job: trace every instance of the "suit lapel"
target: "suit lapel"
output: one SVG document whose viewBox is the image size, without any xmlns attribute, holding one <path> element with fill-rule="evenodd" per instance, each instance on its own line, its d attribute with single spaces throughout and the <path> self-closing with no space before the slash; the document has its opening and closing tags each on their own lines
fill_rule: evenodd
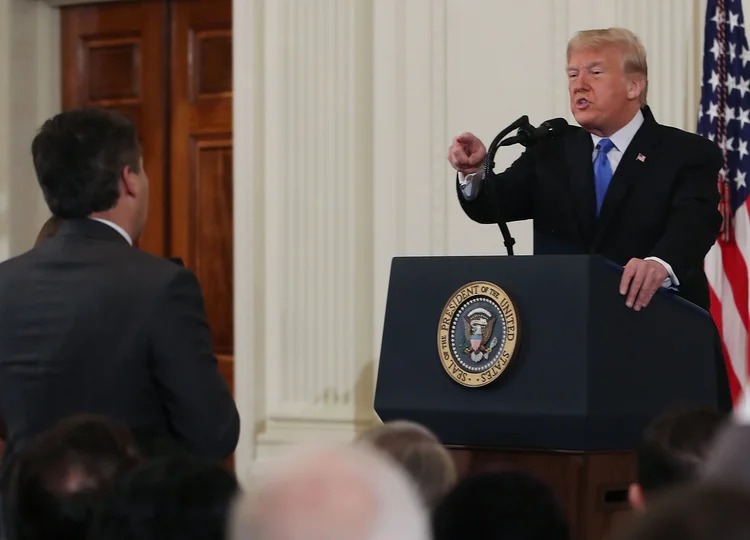
<svg viewBox="0 0 750 540">
<path fill-rule="evenodd" d="M 657 137 L 657 124 L 651 115 L 647 114 L 645 120 L 623 155 L 611 180 L 605 196 L 599 216 L 595 223 L 593 239 L 591 243 L 591 250 L 595 250 L 598 246 L 616 214 L 619 206 L 636 180 L 642 177 L 653 160 L 656 146 L 658 142 Z M 651 162 L 644 158 L 649 156 Z"/>
<path fill-rule="evenodd" d="M 582 237 L 587 246 L 590 242 L 592 237 L 595 215 L 595 199 L 594 178 L 592 161 L 593 141 L 589 133 L 582 129 L 572 137 L 566 139 L 565 153 L 575 208 Z"/>
</svg>

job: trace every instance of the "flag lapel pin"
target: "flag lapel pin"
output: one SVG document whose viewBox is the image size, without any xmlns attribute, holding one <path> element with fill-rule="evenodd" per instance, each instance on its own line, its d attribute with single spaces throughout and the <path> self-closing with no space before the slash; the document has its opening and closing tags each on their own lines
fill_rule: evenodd
<svg viewBox="0 0 750 540">
<path fill-rule="evenodd" d="M 641 153 L 639 153 L 636 159 L 641 162 L 645 162 L 646 157 Z"/>
</svg>

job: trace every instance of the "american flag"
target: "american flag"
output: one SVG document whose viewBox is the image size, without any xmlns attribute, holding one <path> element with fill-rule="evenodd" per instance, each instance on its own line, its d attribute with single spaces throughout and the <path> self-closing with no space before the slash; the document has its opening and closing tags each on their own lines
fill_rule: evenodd
<svg viewBox="0 0 750 540">
<path fill-rule="evenodd" d="M 750 261 L 750 217 L 748 211 L 748 197 L 750 193 L 746 176 L 750 168 L 750 152 L 747 147 L 750 140 L 750 53 L 744 27 L 741 0 L 709 0 L 706 15 L 701 100 L 697 132 L 717 143 L 724 153 L 725 164 L 717 180 L 722 199 L 720 208 L 724 218 L 721 235 L 706 257 L 705 264 L 711 295 L 711 314 L 721 334 L 733 400 L 737 400 L 747 385 L 750 372 L 748 337 L 750 328 L 748 305 L 748 265 Z"/>
</svg>

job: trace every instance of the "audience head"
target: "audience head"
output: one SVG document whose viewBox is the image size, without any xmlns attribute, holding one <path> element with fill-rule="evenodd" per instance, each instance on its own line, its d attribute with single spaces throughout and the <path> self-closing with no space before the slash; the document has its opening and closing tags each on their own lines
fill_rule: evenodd
<svg viewBox="0 0 750 540">
<path fill-rule="evenodd" d="M 637 452 L 637 482 L 630 487 L 629 498 L 631 505 L 637 509 L 643 509 L 648 499 L 654 494 L 664 489 L 694 481 L 698 478 L 714 438 L 724 420 L 722 414 L 714 410 L 702 408 L 692 409 L 673 409 L 656 418 L 646 427 L 642 442 Z"/>
<path fill-rule="evenodd" d="M 135 125 L 129 117 L 121 113 L 104 109 L 86 108 L 62 112 L 44 123 L 32 142 L 32 154 L 37 177 L 48 206 L 53 215 L 63 219 L 78 219 L 92 216 L 107 219 L 122 226 L 135 241 L 142 233 L 146 222 L 148 203 L 148 178 L 144 170 L 141 150 Z"/>
<path fill-rule="evenodd" d="M 129 430 L 113 420 L 93 415 L 82 415 L 65 419 L 35 439 L 19 454 L 13 464 L 8 513 L 19 540 L 80 539 L 86 536 L 102 495 L 120 475 L 140 461 L 139 454 Z"/>
<path fill-rule="evenodd" d="M 362 434 L 356 441 L 361 444 L 367 444 L 388 455 L 401 465 L 417 486 L 427 507 L 432 509 L 456 481 L 456 469 L 454 461 L 434 433 L 425 427 L 408 421 L 394 421 L 377 426 Z"/>
<path fill-rule="evenodd" d="M 416 488 L 401 469 L 389 459 L 363 446 L 347 445 L 324 448 L 308 448 L 296 449 L 280 459 L 239 503 L 233 512 L 231 540 L 394 540 L 428 540 L 430 531 L 426 511 Z"/>
<path fill-rule="evenodd" d="M 580 31 L 568 42 L 567 55 L 567 72 L 569 84 L 570 106 L 576 121 L 586 130 L 602 137 L 608 137 L 626 125 L 635 115 L 639 108 L 646 105 L 648 74 L 645 49 L 638 37 L 629 30 L 622 28 L 609 28 Z"/>
<path fill-rule="evenodd" d="M 235 476 L 223 464 L 206 461 L 190 456 L 176 456 L 162 457 L 144 463 L 125 474 L 113 488 L 94 524 L 90 538 L 100 540 L 225 540 L 229 508 L 239 489 Z"/>
<path fill-rule="evenodd" d="M 619 540 L 744 540 L 750 538 L 750 494 L 744 490 L 697 484 L 681 489 L 668 491 L 641 513 L 616 532 L 613 538 Z"/>
<path fill-rule="evenodd" d="M 717 484 L 735 486 L 746 489 L 750 488 L 750 468 L 747 456 L 747 450 L 750 446 L 750 395 L 745 391 L 736 402 L 732 413 L 717 432 L 709 453 L 705 461 L 701 474 L 702 480 Z"/>
<path fill-rule="evenodd" d="M 35 247 L 41 244 L 48 239 L 52 237 L 56 234 L 60 227 L 62 221 L 59 217 L 55 216 L 51 216 L 44 224 L 40 230 L 37 237 L 34 245 Z"/>
<path fill-rule="evenodd" d="M 435 509 L 433 516 L 433 540 L 567 540 L 569 536 L 569 526 L 563 510 L 549 487 L 526 472 L 515 470 L 499 470 L 467 477 L 460 481 Z"/>
</svg>

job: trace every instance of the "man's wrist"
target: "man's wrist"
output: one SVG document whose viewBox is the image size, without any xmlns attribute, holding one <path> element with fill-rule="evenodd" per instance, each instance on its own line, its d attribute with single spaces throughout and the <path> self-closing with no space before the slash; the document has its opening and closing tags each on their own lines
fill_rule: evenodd
<svg viewBox="0 0 750 540">
<path fill-rule="evenodd" d="M 643 260 L 650 261 L 655 261 L 659 263 L 667 272 L 667 276 L 664 280 L 662 284 L 662 288 L 675 288 L 679 287 L 679 281 L 676 276 L 671 266 L 666 262 L 659 257 L 651 256 L 652 257 L 647 257 Z"/>
</svg>

